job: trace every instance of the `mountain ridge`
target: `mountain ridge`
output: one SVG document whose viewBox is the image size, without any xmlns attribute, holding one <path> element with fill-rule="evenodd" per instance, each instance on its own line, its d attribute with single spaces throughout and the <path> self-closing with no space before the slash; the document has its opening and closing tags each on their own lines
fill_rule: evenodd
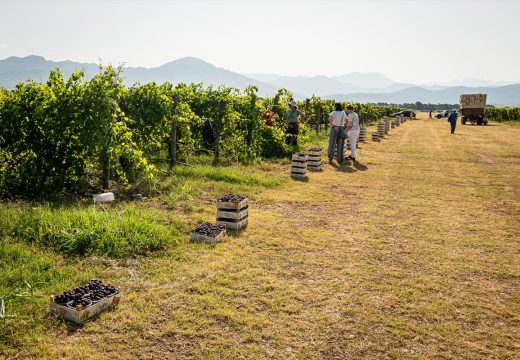
<svg viewBox="0 0 520 360">
<path fill-rule="evenodd" d="M 421 86 L 414 84 L 396 82 L 377 72 L 365 73 L 353 72 L 330 77 L 325 75 L 307 76 L 285 76 L 274 74 L 263 74 L 259 73 L 241 74 L 214 65 L 202 59 L 194 57 L 184 57 L 166 63 L 160 66 L 151 68 L 139 67 L 125 67 L 123 77 L 126 85 L 151 82 L 163 83 L 167 81 L 176 84 L 181 82 L 190 83 L 202 83 L 207 86 L 229 86 L 244 90 L 248 85 L 258 86 L 260 96 L 273 95 L 281 88 L 286 88 L 293 92 L 295 99 L 302 99 L 314 95 L 330 98 L 363 102 L 380 102 L 407 103 L 419 101 L 429 103 L 458 103 L 459 94 L 481 92 L 488 94 L 488 103 L 503 106 L 520 106 L 520 85 L 516 84 L 472 87 L 464 86 L 426 85 Z M 12 56 L 0 61 L 0 85 L 10 89 L 29 78 L 43 82 L 47 80 L 49 71 L 58 67 L 62 69 L 65 76 L 69 76 L 72 72 L 84 69 L 88 79 L 99 71 L 99 65 L 92 63 L 81 63 L 68 60 L 60 61 L 51 61 L 37 55 L 30 55 L 25 57 Z"/>
</svg>

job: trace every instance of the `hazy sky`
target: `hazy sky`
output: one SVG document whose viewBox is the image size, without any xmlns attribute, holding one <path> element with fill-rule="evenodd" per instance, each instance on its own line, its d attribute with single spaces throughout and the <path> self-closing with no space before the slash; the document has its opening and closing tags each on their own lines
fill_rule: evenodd
<svg viewBox="0 0 520 360">
<path fill-rule="evenodd" d="M 396 81 L 420 83 L 438 82 L 471 77 L 497 81 L 520 81 L 520 1 L 267 1 L 10 1 L 0 0 L 0 58 L 37 54 L 53 60 L 71 60 L 84 62 L 125 63 L 130 66 L 157 66 L 180 57 L 191 56 L 199 57 L 217 66 L 240 72 L 260 72 L 293 75 L 332 75 L 353 72 L 380 72 Z"/>
</svg>

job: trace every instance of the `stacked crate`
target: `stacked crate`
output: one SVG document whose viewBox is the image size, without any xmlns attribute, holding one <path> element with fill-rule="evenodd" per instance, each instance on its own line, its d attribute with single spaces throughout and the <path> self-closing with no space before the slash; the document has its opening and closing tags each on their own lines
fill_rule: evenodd
<svg viewBox="0 0 520 360">
<path fill-rule="evenodd" d="M 387 135 L 389 133 L 391 126 L 391 122 L 386 116 L 384 121 L 385 123 L 385 134 Z"/>
<path fill-rule="evenodd" d="M 383 121 L 378 124 L 378 131 L 377 129 L 378 137 L 379 139 L 383 139 L 385 136 L 386 127 L 385 122 L 384 123 Z"/>
<path fill-rule="evenodd" d="M 372 135 L 372 141 L 379 141 L 379 137 L 378 132 L 373 132 Z"/>
<path fill-rule="evenodd" d="M 297 179 L 307 179 L 306 171 L 307 173 L 308 156 L 304 153 L 295 153 L 297 154 L 293 154 L 291 164 L 291 177 Z"/>
<path fill-rule="evenodd" d="M 322 157 L 323 149 L 321 148 L 312 148 L 307 151 L 308 160 L 307 165 L 308 170 L 313 171 L 320 171 L 323 169 L 322 164 Z"/>
<path fill-rule="evenodd" d="M 366 127 L 364 125 L 360 125 L 360 131 L 359 138 L 359 142 L 366 142 Z"/>
<path fill-rule="evenodd" d="M 225 226 L 228 229 L 236 230 L 240 230 L 245 227 L 248 223 L 248 199 L 245 197 L 239 197 L 239 201 L 227 201 L 220 199 L 217 202 L 217 224 Z"/>
</svg>

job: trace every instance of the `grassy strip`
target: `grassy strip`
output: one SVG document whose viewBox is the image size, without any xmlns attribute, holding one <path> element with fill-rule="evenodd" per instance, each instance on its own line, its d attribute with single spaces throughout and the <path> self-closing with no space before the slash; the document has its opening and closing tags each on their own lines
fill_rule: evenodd
<svg viewBox="0 0 520 360">
<path fill-rule="evenodd" d="M 192 167 L 175 167 L 172 171 L 172 175 L 188 178 L 202 179 L 235 184 L 249 184 L 269 188 L 274 187 L 280 183 L 280 179 L 274 179 L 265 175 L 253 174 L 231 168 L 203 166 L 194 166 Z"/>
<path fill-rule="evenodd" d="M 165 249 L 182 230 L 182 223 L 176 223 L 173 227 L 161 222 L 161 214 L 130 207 L 123 209 L 105 211 L 94 206 L 63 208 L 54 208 L 48 205 L 33 207 L 23 204 L 11 204 L 0 207 L 0 236 L 54 250 L 59 253 L 69 256 L 80 255 L 80 256 L 99 255 L 111 257 L 125 257 Z"/>
</svg>

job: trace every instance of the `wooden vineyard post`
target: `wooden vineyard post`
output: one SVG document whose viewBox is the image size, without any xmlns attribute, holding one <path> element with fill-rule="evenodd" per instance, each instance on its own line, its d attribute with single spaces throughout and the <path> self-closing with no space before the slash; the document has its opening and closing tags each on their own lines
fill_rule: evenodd
<svg viewBox="0 0 520 360">
<path fill-rule="evenodd" d="M 306 174 L 307 170 L 308 156 L 304 153 L 295 153 L 297 154 L 293 154 L 291 164 L 291 177 L 295 179 L 303 180 L 307 179 L 307 175 Z"/>
<path fill-rule="evenodd" d="M 110 189 L 109 188 L 110 168 L 110 159 L 106 153 L 103 158 L 102 169 L 102 188 L 106 190 Z"/>
<path fill-rule="evenodd" d="M 225 113 L 226 104 L 222 101 L 221 100 L 220 106 L 220 110 L 219 112 L 217 121 L 215 122 L 214 143 L 214 157 L 213 164 L 215 165 L 219 163 L 219 147 L 222 124 L 222 121 L 224 117 Z"/>
<path fill-rule="evenodd" d="M 320 125 L 321 111 L 321 105 L 318 105 L 316 119 L 316 129 L 317 135 L 319 132 Z"/>
<path fill-rule="evenodd" d="M 307 98 L 305 102 L 305 114 L 307 122 L 310 121 L 310 112 L 309 114 L 310 108 L 310 99 Z"/>
<path fill-rule="evenodd" d="M 176 148 L 177 150 L 177 120 L 174 118 L 173 120 L 171 133 L 170 136 L 170 167 L 172 167 L 176 165 L 177 159 Z M 174 96 L 174 106 L 178 106 L 179 101 L 179 97 L 176 93 Z"/>
</svg>

